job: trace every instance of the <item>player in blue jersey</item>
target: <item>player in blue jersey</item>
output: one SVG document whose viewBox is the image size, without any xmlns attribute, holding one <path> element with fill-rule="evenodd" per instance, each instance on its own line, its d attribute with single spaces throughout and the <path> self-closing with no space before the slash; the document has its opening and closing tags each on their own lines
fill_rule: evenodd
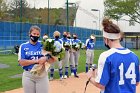
<svg viewBox="0 0 140 93">
<path fill-rule="evenodd" d="M 48 60 L 48 57 L 42 55 L 41 51 L 42 49 L 42 45 L 38 40 L 40 36 L 40 31 L 41 31 L 39 27 L 37 26 L 32 26 L 29 31 L 30 40 L 28 42 L 21 44 L 20 48 L 19 49 L 18 59 L 20 66 L 22 66 L 24 70 L 22 78 L 22 83 L 24 91 L 24 93 L 48 93 L 48 76 L 46 71 L 44 70 L 41 76 L 36 76 L 32 74 L 31 74 L 30 70 L 32 69 L 35 64 L 39 64 L 41 65 L 45 64 L 46 61 L 50 63 L 50 62 L 54 62 L 53 61 L 50 57 Z"/>
<path fill-rule="evenodd" d="M 63 60 L 63 61 L 65 68 L 65 72 L 64 79 L 68 78 L 68 73 L 69 63 L 69 59 L 70 53 L 69 55 L 70 45 L 70 41 L 67 37 L 67 32 L 65 30 L 63 33 L 63 38 L 60 39 L 63 41 L 63 46 L 65 49 L 65 56 Z"/>
<path fill-rule="evenodd" d="M 85 44 L 86 48 L 86 74 L 88 72 L 89 68 L 91 68 L 93 63 L 94 55 L 94 50 L 95 42 L 95 38 L 94 34 L 92 34 L 89 39 L 86 40 L 86 46 Z"/>
<path fill-rule="evenodd" d="M 73 64 L 75 68 L 75 73 L 77 73 L 78 65 L 79 58 L 80 54 L 80 50 L 79 43 L 81 43 L 81 40 L 79 40 L 76 34 L 73 34 L 72 45 L 72 46 L 75 45 L 79 47 L 78 49 L 74 49 L 73 47 L 73 51 L 74 63 Z M 77 75 L 76 77 L 78 77 Z"/>
<path fill-rule="evenodd" d="M 54 52 L 60 52 L 63 47 L 63 42 L 60 38 L 60 32 L 59 31 L 55 31 L 53 34 L 54 38 L 54 46 L 56 47 L 56 51 Z M 60 78 L 61 81 L 63 78 L 63 67 L 62 60 L 58 60 L 57 64 L 58 62 L 58 66 Z M 52 64 L 50 68 L 50 80 L 53 80 L 54 72 L 54 65 L 56 64 Z"/>
<path fill-rule="evenodd" d="M 74 52 L 72 48 L 70 48 L 69 53 L 70 54 L 69 58 L 69 62 L 71 73 L 71 75 L 77 78 L 79 77 L 76 72 L 75 61 L 74 60 L 74 56 L 73 52 Z M 70 41 L 70 45 L 72 46 L 72 42 L 73 38 L 72 40 L 71 35 L 68 31 L 67 37 Z"/>
<path fill-rule="evenodd" d="M 139 60 L 137 56 L 131 51 L 129 49 L 125 48 L 120 44 L 121 34 L 120 28 L 108 19 L 104 19 L 102 23 L 104 28 L 102 29 L 104 29 L 103 33 L 104 41 L 107 47 L 110 48 L 109 50 L 102 53 L 99 58 L 98 63 L 98 68 L 97 75 L 94 79 L 93 75 L 94 71 L 90 70 L 87 74 L 87 75 L 89 78 L 91 83 L 95 85 L 97 87 L 104 91 L 104 92 L 101 93 L 136 93 L 136 87 L 139 83 Z"/>
</svg>

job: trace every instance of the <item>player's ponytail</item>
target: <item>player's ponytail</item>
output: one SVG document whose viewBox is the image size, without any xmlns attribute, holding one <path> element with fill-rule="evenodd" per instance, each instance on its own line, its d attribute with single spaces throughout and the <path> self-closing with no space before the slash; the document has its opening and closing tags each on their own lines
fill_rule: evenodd
<svg viewBox="0 0 140 93">
<path fill-rule="evenodd" d="M 103 28 L 104 31 L 108 33 L 120 33 L 121 32 L 119 27 L 115 24 L 108 18 L 104 18 L 102 22 Z"/>
<path fill-rule="evenodd" d="M 121 31 L 119 27 L 115 24 L 108 18 L 104 18 L 102 22 L 104 32 L 103 30 L 103 36 L 109 39 L 113 39 L 111 40 L 115 39 L 119 39 L 123 36 L 121 36 Z"/>
</svg>

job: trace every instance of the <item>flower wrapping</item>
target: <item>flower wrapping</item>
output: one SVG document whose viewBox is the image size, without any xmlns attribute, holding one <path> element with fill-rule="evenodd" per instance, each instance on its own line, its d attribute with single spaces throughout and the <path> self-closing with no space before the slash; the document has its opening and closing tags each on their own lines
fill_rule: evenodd
<svg viewBox="0 0 140 93">
<path fill-rule="evenodd" d="M 39 64 L 35 64 L 31 70 L 31 72 L 30 70 L 31 74 L 37 77 L 41 77 L 45 75 L 45 72 L 47 72 L 50 66 L 50 63 L 47 62 L 43 65 Z"/>
</svg>

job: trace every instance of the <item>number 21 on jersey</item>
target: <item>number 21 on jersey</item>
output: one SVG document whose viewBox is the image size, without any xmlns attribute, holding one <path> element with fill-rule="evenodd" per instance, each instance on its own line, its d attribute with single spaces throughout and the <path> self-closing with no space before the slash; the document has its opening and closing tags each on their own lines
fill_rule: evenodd
<svg viewBox="0 0 140 93">
<path fill-rule="evenodd" d="M 131 79 L 131 84 L 136 84 L 136 80 L 135 67 L 135 63 L 131 63 L 128 68 L 125 74 L 124 71 L 124 64 L 122 62 L 120 66 L 119 65 L 120 74 L 120 78 L 119 85 L 123 85 L 125 83 L 124 78 L 129 79 Z"/>
</svg>

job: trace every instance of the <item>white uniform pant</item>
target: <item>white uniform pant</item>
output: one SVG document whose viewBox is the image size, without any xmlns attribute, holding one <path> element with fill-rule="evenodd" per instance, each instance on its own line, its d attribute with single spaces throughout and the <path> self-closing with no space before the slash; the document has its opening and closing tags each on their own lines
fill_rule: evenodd
<svg viewBox="0 0 140 93">
<path fill-rule="evenodd" d="M 63 61 L 61 60 L 62 61 L 58 61 L 51 64 L 50 69 L 56 69 L 55 67 L 57 64 L 58 69 L 62 69 L 63 65 Z"/>
<path fill-rule="evenodd" d="M 28 71 L 24 71 L 23 73 L 22 80 L 23 90 L 24 88 L 24 93 L 49 93 L 49 82 L 47 73 L 47 71 L 43 77 L 40 77 L 34 76 Z"/>
<path fill-rule="evenodd" d="M 75 51 L 73 52 L 74 60 L 74 65 L 77 66 L 78 66 L 79 57 L 80 53 L 80 50 Z"/>
<path fill-rule="evenodd" d="M 65 56 L 63 60 L 62 59 L 64 66 L 65 67 L 69 67 L 69 59 L 70 55 L 69 51 L 65 51 Z"/>
<path fill-rule="evenodd" d="M 69 64 L 73 66 L 74 67 L 75 67 L 74 58 L 73 52 L 72 51 L 68 52 L 70 53 L 69 60 L 70 63 Z"/>
<path fill-rule="evenodd" d="M 86 52 L 86 64 L 92 64 L 93 63 L 94 55 L 94 50 L 87 49 Z"/>
</svg>

